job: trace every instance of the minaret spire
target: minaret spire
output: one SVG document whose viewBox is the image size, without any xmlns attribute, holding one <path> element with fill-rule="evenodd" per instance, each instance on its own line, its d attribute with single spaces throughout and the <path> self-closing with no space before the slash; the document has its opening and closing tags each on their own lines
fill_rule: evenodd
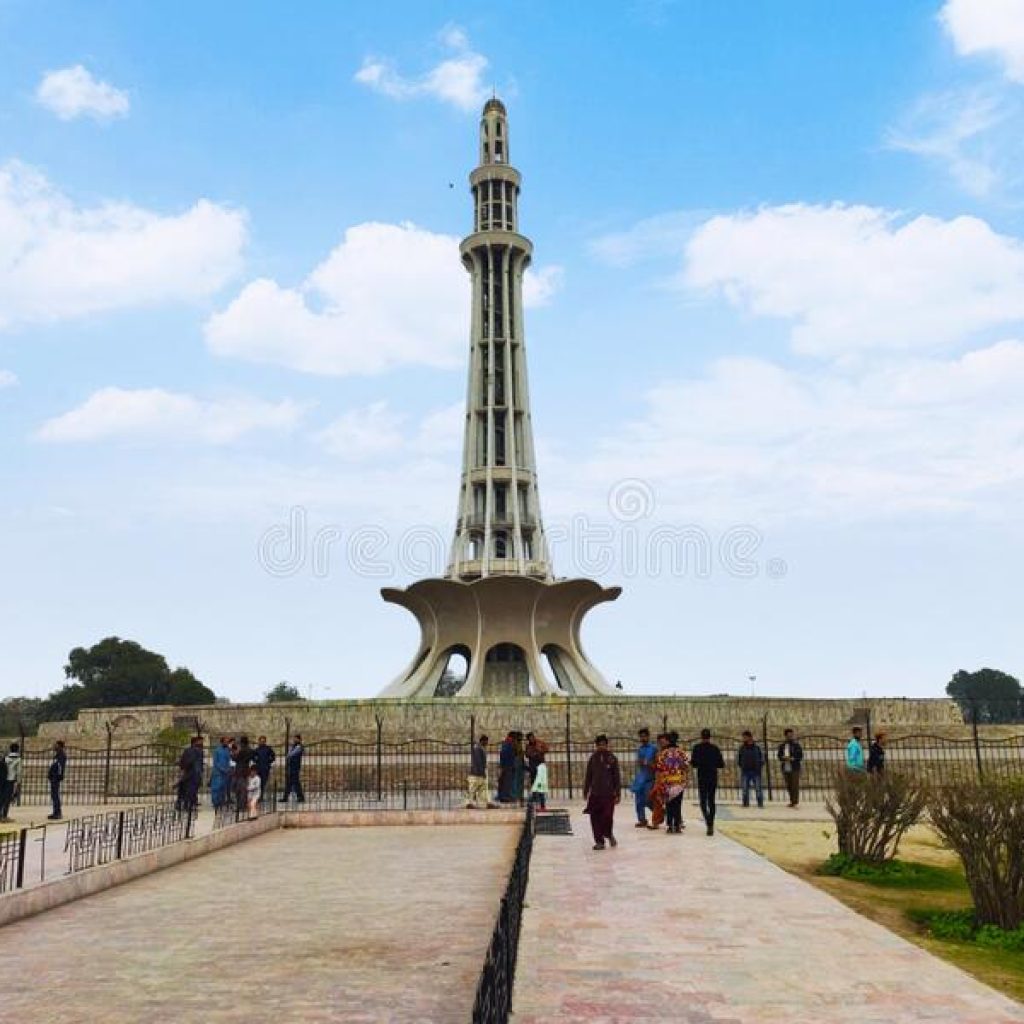
<svg viewBox="0 0 1024 1024">
<path fill-rule="evenodd" d="M 522 280 L 532 254 L 532 243 L 518 232 L 518 200 L 522 176 L 509 164 L 509 137 L 507 113 L 501 101 L 494 97 L 485 103 L 480 121 L 479 164 L 469 177 L 474 201 L 474 231 L 464 239 L 459 252 L 472 280 L 472 309 L 466 421 L 458 514 L 447 577 L 469 580 L 496 574 L 515 574 L 550 579 L 551 570 L 540 512 L 528 391 L 523 325 Z"/>
<path fill-rule="evenodd" d="M 459 656 L 468 665 L 459 698 L 543 695 L 613 696 L 617 694 L 583 652 L 580 634 L 583 618 L 596 604 L 617 599 L 621 591 L 587 579 L 554 579 L 541 520 L 527 381 L 522 298 L 523 276 L 532 256 L 532 243 L 518 231 L 519 172 L 510 165 L 508 118 L 503 103 L 496 96 L 484 103 L 479 130 L 479 162 L 469 179 L 474 202 L 474 229 L 462 242 L 459 253 L 472 281 L 469 369 L 463 455 L 456 527 L 446 576 L 418 580 L 404 589 L 383 588 L 381 597 L 410 611 L 418 620 L 422 636 L 415 657 L 382 696 L 417 698 L 438 696 L 450 661 Z"/>
</svg>

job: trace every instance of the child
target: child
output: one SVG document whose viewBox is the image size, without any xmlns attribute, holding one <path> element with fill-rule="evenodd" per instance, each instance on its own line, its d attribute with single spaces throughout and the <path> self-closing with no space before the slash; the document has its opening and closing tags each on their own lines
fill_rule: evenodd
<svg viewBox="0 0 1024 1024">
<path fill-rule="evenodd" d="M 545 760 L 541 757 L 536 765 L 534 779 L 531 789 L 531 801 L 539 811 L 546 811 L 546 798 L 548 791 L 548 772 Z"/>
<path fill-rule="evenodd" d="M 261 781 L 258 774 L 257 766 L 254 763 L 250 765 L 246 786 L 248 810 L 250 819 L 255 818 L 259 816 L 259 805 L 261 793 Z"/>
</svg>

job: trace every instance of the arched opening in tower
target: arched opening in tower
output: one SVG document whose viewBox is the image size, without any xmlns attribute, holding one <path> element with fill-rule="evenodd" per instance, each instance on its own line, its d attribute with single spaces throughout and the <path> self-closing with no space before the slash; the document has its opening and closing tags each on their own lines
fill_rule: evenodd
<svg viewBox="0 0 1024 1024">
<path fill-rule="evenodd" d="M 471 653 L 468 647 L 458 645 L 443 653 L 439 659 L 438 664 L 441 668 L 439 676 L 433 692 L 433 697 L 452 697 L 460 691 L 465 683 L 469 670 Z"/>
<path fill-rule="evenodd" d="M 508 643 L 499 643 L 490 648 L 485 657 L 483 691 L 484 697 L 530 696 L 530 674 L 524 650 L 516 644 Z"/>
<path fill-rule="evenodd" d="M 548 644 L 543 647 L 541 651 L 543 661 L 548 669 L 556 686 L 568 695 L 576 694 L 576 689 L 572 681 L 570 666 L 571 662 L 563 648 L 555 644 Z"/>
</svg>

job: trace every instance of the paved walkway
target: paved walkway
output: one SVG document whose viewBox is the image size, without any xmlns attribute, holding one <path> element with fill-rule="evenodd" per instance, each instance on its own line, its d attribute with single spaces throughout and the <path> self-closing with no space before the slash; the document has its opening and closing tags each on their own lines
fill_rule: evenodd
<svg viewBox="0 0 1024 1024">
<path fill-rule="evenodd" d="M 0 1018 L 44 1024 L 131 1024 L 151 1020 L 203 1021 L 212 1024 L 258 1020 L 300 1022 L 463 1024 L 470 1019 L 475 990 L 520 829 L 518 825 L 283 829 L 0 929 Z"/>
<path fill-rule="evenodd" d="M 707 837 L 694 820 L 681 836 L 635 830 L 630 814 L 621 814 L 620 847 L 593 853 L 588 819 L 573 807 L 574 837 L 537 836 L 533 853 L 513 1006 L 517 1024 L 661 1022 L 671 1020 L 686 1024 L 749 1024 L 753 1020 L 796 1024 L 1022 1024 L 1024 1008 L 867 919 L 724 836 Z"/>
</svg>

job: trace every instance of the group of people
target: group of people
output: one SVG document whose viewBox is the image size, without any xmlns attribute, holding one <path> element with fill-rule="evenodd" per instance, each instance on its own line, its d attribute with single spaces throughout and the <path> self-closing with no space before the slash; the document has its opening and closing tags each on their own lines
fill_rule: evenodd
<svg viewBox="0 0 1024 1024">
<path fill-rule="evenodd" d="M 278 756 L 265 735 L 259 737 L 254 747 L 246 734 L 237 738 L 222 735 L 213 753 L 210 780 L 210 797 L 214 809 L 230 806 L 253 817 L 258 816 L 260 804 L 269 790 L 269 779 Z M 178 766 L 180 771 L 176 805 L 179 810 L 195 812 L 204 775 L 203 737 L 195 736 L 180 757 Z M 302 761 L 305 751 L 300 733 L 291 739 L 285 758 L 285 787 L 283 798 L 286 803 L 293 793 L 299 803 L 305 800 L 301 779 Z"/>
<path fill-rule="evenodd" d="M 696 775 L 699 803 L 708 836 L 714 836 L 719 772 L 725 769 L 725 759 L 709 728 L 701 729 L 700 739 L 689 752 L 681 748 L 677 731 L 660 732 L 652 742 L 649 728 L 639 729 L 634 776 L 629 788 L 635 797 L 636 828 L 660 830 L 664 823 L 667 834 L 680 834 L 685 827 L 682 801 L 692 773 Z M 487 776 L 488 736 L 480 736 L 472 746 L 467 807 L 521 805 L 528 800 L 544 811 L 549 788 L 546 744 L 532 733 L 509 731 L 499 750 L 499 772 L 496 799 L 491 800 Z M 614 830 L 614 809 L 621 799 L 622 782 L 618 759 L 610 749 L 607 735 L 596 736 L 594 750 L 587 764 L 583 793 L 593 834 L 595 851 L 617 846 Z M 736 756 L 742 804 L 749 808 L 753 792 L 758 807 L 764 807 L 763 775 L 766 755 L 750 730 L 744 730 Z M 846 768 L 853 773 L 878 774 L 885 770 L 885 732 L 877 732 L 865 755 L 862 726 L 854 726 L 845 753 Z M 793 729 L 787 727 L 776 753 L 792 809 L 799 806 L 804 750 Z"/>
<path fill-rule="evenodd" d="M 549 786 L 546 760 L 547 744 L 532 732 L 524 734 L 520 731 L 514 730 L 507 733 L 499 748 L 499 771 L 496 798 L 491 801 L 487 777 L 488 735 L 481 735 L 472 745 L 469 771 L 467 808 L 519 805 L 530 802 L 541 811 L 545 810 Z"/>
</svg>

